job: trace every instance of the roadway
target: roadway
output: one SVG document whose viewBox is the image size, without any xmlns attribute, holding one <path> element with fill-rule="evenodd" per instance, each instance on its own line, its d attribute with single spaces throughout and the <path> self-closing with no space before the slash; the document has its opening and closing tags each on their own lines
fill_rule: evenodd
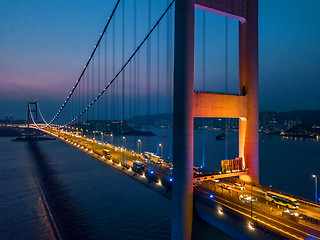
<svg viewBox="0 0 320 240">
<path fill-rule="evenodd" d="M 210 205 L 211 200 L 222 207 L 219 211 L 224 208 L 228 208 L 249 219 L 253 219 L 255 224 L 267 228 L 271 231 L 279 233 L 289 239 L 320 239 L 320 206 L 304 200 L 299 200 L 300 206 L 297 210 L 291 211 L 292 215 L 284 214 L 287 209 L 281 206 L 267 202 L 265 198 L 266 187 L 254 186 L 248 184 L 244 185 L 244 189 L 241 189 L 232 182 L 235 178 L 225 178 L 220 180 L 196 182 L 194 185 L 194 192 L 203 203 Z M 161 164 L 156 164 L 151 161 L 146 159 L 143 154 L 136 153 L 130 150 L 104 143 L 75 134 L 53 128 L 47 128 L 42 130 L 43 131 L 58 138 L 63 141 L 72 145 L 77 148 L 90 154 L 95 154 L 97 158 L 104 159 L 103 154 L 103 149 L 109 150 L 111 155 L 111 161 L 115 164 L 127 169 L 131 170 L 134 162 L 141 162 L 146 164 L 148 170 L 145 174 L 151 179 L 161 185 L 164 181 L 168 185 L 172 179 L 172 167 L 171 163 L 165 162 Z M 298 213 L 300 217 L 295 217 L 293 213 Z M 195 179 L 202 176 L 198 175 Z"/>
<path fill-rule="evenodd" d="M 208 200 L 214 201 L 218 204 L 229 209 L 231 209 L 251 219 L 259 225 L 263 226 L 267 226 L 275 231 L 280 233 L 290 239 L 304 239 L 308 236 L 308 239 L 320 239 L 320 226 L 318 225 L 312 224 L 301 219 L 296 219 L 292 218 L 290 219 L 282 217 L 282 212 L 288 209 L 277 205 L 266 202 L 264 195 L 261 189 L 253 186 L 251 192 L 251 186 L 243 190 L 236 189 L 232 184 L 225 181 L 221 181 L 219 182 L 214 182 L 210 184 L 206 183 L 199 185 L 194 188 L 195 193 L 200 195 Z M 250 198 L 252 196 L 253 201 L 240 200 L 240 197 L 245 195 Z M 221 187 L 224 184 L 230 187 L 230 190 Z M 298 211 L 293 211 L 299 213 L 301 210 L 300 207 Z M 302 211 L 307 211 L 306 209 L 302 209 Z"/>
</svg>

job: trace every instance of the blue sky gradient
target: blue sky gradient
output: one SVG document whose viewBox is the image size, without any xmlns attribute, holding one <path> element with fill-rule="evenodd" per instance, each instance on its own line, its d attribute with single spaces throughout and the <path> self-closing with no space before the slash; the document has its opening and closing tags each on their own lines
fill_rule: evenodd
<svg viewBox="0 0 320 240">
<path fill-rule="evenodd" d="M 26 99 L 38 99 L 47 118 L 51 118 L 60 107 L 79 76 L 109 16 L 116 1 L 95 0 L 85 1 L 58 0 L 54 1 L 40 0 L 0 0 L 0 119 L 4 119 L 6 114 L 13 114 L 15 119 L 24 118 L 26 113 Z M 295 0 L 259 0 L 259 72 L 260 110 L 267 110 L 286 111 L 298 109 L 320 109 L 320 20 L 318 14 L 320 10 L 320 2 L 316 0 L 301 1 Z M 207 12 L 206 33 L 207 48 L 206 59 L 206 80 L 207 90 L 220 91 L 224 90 L 224 84 L 225 18 Z M 229 19 L 229 92 L 237 91 L 238 71 L 238 52 L 238 22 Z M 195 89 L 201 89 L 202 75 L 202 11 L 196 9 L 195 66 Z M 167 0 L 157 0 L 152 2 L 154 7 L 152 13 L 154 22 L 165 8 Z M 143 24 L 146 20 L 146 15 L 138 14 L 139 28 L 137 35 L 139 43 L 146 32 L 146 28 Z M 145 0 L 137 0 L 141 6 L 140 13 L 145 12 Z M 132 27 L 127 26 L 127 36 L 132 36 Z M 132 51 L 133 47 L 126 49 L 126 58 Z M 127 1 L 127 9 L 131 9 L 132 1 Z M 120 43 L 116 48 L 122 48 Z M 128 13 L 128 18 L 133 17 Z"/>
</svg>

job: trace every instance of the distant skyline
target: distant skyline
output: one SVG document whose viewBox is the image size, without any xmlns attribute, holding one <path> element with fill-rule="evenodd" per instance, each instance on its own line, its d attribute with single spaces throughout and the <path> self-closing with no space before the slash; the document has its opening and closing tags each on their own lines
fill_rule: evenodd
<svg viewBox="0 0 320 240">
<path fill-rule="evenodd" d="M 4 119 L 6 115 L 13 115 L 15 119 L 25 119 L 27 100 L 38 99 L 44 115 L 49 121 L 60 107 L 77 79 L 92 50 L 114 6 L 116 1 L 93 0 L 89 1 L 47 1 L 1 0 L 0 5 L 0 119 Z M 320 109 L 320 20 L 318 16 L 320 9 L 320 2 L 316 0 L 311 0 L 303 2 L 296 0 L 259 0 L 259 105 L 260 111 L 269 110 L 280 111 Z M 224 66 L 224 17 L 207 14 L 207 34 L 210 51 L 218 54 L 216 58 L 206 57 L 207 69 L 212 68 L 207 72 L 208 79 L 223 79 L 224 75 L 218 69 Z M 230 89 L 237 89 L 237 23 L 231 19 L 229 25 L 230 38 L 228 42 L 230 63 L 229 75 Z M 196 35 L 195 72 L 199 76 L 200 68 L 198 64 L 202 61 L 202 54 L 200 45 L 202 41 L 201 26 L 201 11 L 196 10 Z M 220 91 L 223 85 L 213 82 L 208 84 L 210 90 Z M 167 0 L 151 1 L 158 9 L 163 9 Z M 195 87 L 199 86 L 199 77 L 195 77 Z M 143 17 L 139 16 L 138 21 L 143 21 Z M 144 0 L 138 0 L 139 4 Z M 140 31 L 141 37 L 144 32 Z"/>
</svg>

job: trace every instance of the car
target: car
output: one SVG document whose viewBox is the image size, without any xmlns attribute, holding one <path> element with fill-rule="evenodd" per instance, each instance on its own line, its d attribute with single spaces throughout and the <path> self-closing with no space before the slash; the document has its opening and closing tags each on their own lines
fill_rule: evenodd
<svg viewBox="0 0 320 240">
<path fill-rule="evenodd" d="M 239 200 L 245 203 L 248 203 L 255 202 L 255 200 L 252 196 L 248 195 L 240 195 L 239 198 Z"/>
<path fill-rule="evenodd" d="M 201 185 L 201 182 L 197 181 L 198 182 L 193 182 L 193 187 L 197 187 L 197 186 Z"/>
<path fill-rule="evenodd" d="M 203 173 L 202 172 L 200 168 L 198 167 L 193 167 L 193 172 L 195 175 L 199 175 Z"/>
<path fill-rule="evenodd" d="M 282 217 L 288 220 L 293 220 L 291 221 L 299 222 L 300 217 L 298 212 L 296 212 L 288 209 L 282 212 Z"/>
<path fill-rule="evenodd" d="M 245 187 L 243 186 L 239 183 L 236 183 L 232 186 L 235 188 L 241 190 L 245 190 Z"/>
<path fill-rule="evenodd" d="M 231 187 L 225 184 L 224 183 L 221 187 L 228 190 L 231 190 Z"/>
</svg>

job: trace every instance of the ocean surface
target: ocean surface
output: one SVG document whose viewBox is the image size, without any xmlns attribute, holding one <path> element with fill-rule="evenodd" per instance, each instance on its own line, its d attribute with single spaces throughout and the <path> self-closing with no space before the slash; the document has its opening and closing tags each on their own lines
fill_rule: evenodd
<svg viewBox="0 0 320 240">
<path fill-rule="evenodd" d="M 76 239 L 170 239 L 171 223 L 171 202 L 155 193 L 70 146 L 57 140 L 53 141 L 27 142 L 12 142 L 10 137 L 2 137 L 0 143 L 0 239 Z M 316 174 L 320 176 L 320 141 L 281 138 L 280 136 L 260 135 L 260 183 L 267 186 L 309 199 L 314 200 L 314 180 L 311 175 Z M 194 146 L 195 165 L 214 170 L 220 170 L 220 160 L 237 156 L 238 132 L 228 132 L 228 141 L 216 141 L 215 136 L 221 132 L 200 130 L 195 132 Z M 104 141 L 112 142 L 117 145 L 123 145 L 135 151 L 150 151 L 155 152 L 170 160 L 172 152 L 172 136 L 171 129 L 150 129 L 158 136 L 142 137 L 127 136 L 125 140 L 120 137 L 111 138 L 104 135 Z M 203 223 L 196 223 L 196 239 L 211 239 L 214 234 L 221 239 L 230 239 L 213 228 Z M 102 135 L 95 137 L 102 140 Z M 142 144 L 138 146 L 138 138 Z"/>
</svg>

